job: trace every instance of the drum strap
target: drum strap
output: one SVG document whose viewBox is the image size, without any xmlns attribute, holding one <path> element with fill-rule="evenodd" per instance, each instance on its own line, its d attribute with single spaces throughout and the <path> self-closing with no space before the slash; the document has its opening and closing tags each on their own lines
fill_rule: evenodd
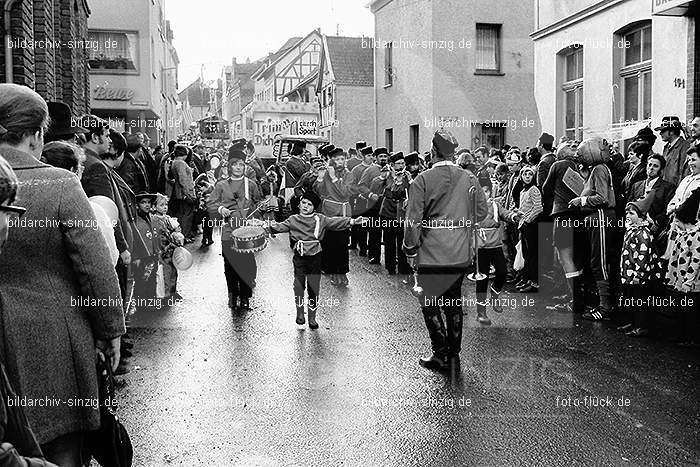
<svg viewBox="0 0 700 467">
<path fill-rule="evenodd" d="M 249 188 L 249 181 L 248 177 L 244 177 L 244 195 L 246 199 L 250 199 Z"/>
</svg>

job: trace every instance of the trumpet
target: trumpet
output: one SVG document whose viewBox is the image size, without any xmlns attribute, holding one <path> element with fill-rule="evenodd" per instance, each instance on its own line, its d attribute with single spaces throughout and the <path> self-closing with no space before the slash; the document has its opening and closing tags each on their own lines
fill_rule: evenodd
<svg viewBox="0 0 700 467">
<path fill-rule="evenodd" d="M 477 186 L 472 186 L 469 190 L 469 194 L 473 197 L 472 214 L 472 224 L 474 228 L 474 233 L 475 263 L 475 271 L 467 276 L 468 279 L 474 282 L 484 280 L 489 276 L 478 271 L 479 259 L 479 251 L 477 243 L 478 228 L 476 215 L 477 209 L 477 197 L 476 192 Z"/>
</svg>

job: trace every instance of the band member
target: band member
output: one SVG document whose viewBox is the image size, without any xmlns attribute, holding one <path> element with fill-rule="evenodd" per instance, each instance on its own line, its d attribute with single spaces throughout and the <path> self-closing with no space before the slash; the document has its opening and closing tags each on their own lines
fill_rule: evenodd
<svg viewBox="0 0 700 467">
<path fill-rule="evenodd" d="M 346 165 L 348 172 L 352 173 L 353 170 L 363 162 L 364 154 L 363 156 L 362 150 L 367 147 L 367 143 L 364 141 L 358 141 L 355 145 L 356 153 L 356 157 L 352 157 L 347 161 Z M 354 250 L 357 249 L 358 245 L 359 234 L 361 226 L 355 225 L 351 230 L 351 236 L 350 249 Z M 351 201 L 353 212 L 354 214 L 357 210 L 356 204 L 358 201 L 358 197 L 353 194 L 351 197 Z"/>
<path fill-rule="evenodd" d="M 311 156 L 311 167 L 309 171 L 302 175 L 298 182 L 294 187 L 294 194 L 292 200 L 290 200 L 290 204 L 293 214 L 299 214 L 299 202 L 304 193 L 314 191 L 314 184 L 317 178 L 319 170 L 325 167 L 325 162 L 320 156 Z"/>
<path fill-rule="evenodd" d="M 250 253 L 238 253 L 233 248 L 232 234 L 235 229 L 244 225 L 247 218 L 251 216 L 262 199 L 262 195 L 257 184 L 249 178 L 244 176 L 246 169 L 246 154 L 240 149 L 233 147 L 229 150 L 228 177 L 217 181 L 209 198 L 208 208 L 211 219 L 223 219 L 222 242 L 222 251 L 224 258 L 224 270 L 227 284 L 229 301 L 228 306 L 232 309 L 248 310 L 251 306 L 249 302 L 254 287 L 257 274 L 257 265 L 254 255 Z M 240 306 L 237 304 L 240 297 Z"/>
<path fill-rule="evenodd" d="M 436 132 L 433 138 L 431 152 L 432 168 L 418 175 L 410 187 L 404 234 L 404 249 L 410 266 L 417 268 L 417 282 L 424 292 L 421 298 L 421 307 L 432 345 L 432 355 L 419 361 L 422 367 L 441 371 L 449 370 L 456 374 L 459 370 L 463 317 L 461 297 L 461 287 L 467 267 L 471 264 L 474 256 L 473 221 L 479 222 L 487 216 L 486 198 L 475 177 L 471 172 L 463 170 L 452 162 L 458 142 L 450 132 L 443 129 Z M 445 322 L 442 317 L 442 310 L 445 315 Z"/>
<path fill-rule="evenodd" d="M 382 188 L 377 189 L 377 180 L 381 175 L 389 170 L 388 163 L 389 154 L 386 148 L 382 147 L 374 150 L 374 156 L 376 163 L 365 171 L 359 183 L 360 189 L 365 185 L 369 185 L 369 191 L 362 195 L 366 201 L 366 216 L 374 220 L 368 228 L 368 246 L 367 250 L 369 257 L 369 264 L 380 264 L 382 231 L 379 222 L 379 210 L 382 199 Z"/>
<path fill-rule="evenodd" d="M 347 170 L 352 171 L 357 165 L 361 164 L 363 160 L 360 152 L 363 148 L 367 147 L 367 143 L 364 141 L 359 141 L 355 144 L 355 148 L 350 148 L 347 161 Z"/>
<path fill-rule="evenodd" d="M 408 276 L 413 273 L 409 266 L 402 248 L 403 240 L 403 217 L 405 213 L 405 204 L 411 177 L 405 169 L 404 155 L 401 151 L 390 156 L 391 167 L 387 177 L 383 194 L 383 199 L 380 209 L 380 218 L 382 222 L 383 235 L 385 248 L 385 267 L 390 275 L 396 274 L 397 262 L 399 274 Z"/>
<path fill-rule="evenodd" d="M 137 309 L 147 308 L 148 301 L 156 297 L 156 283 L 160 245 L 160 240 L 157 223 L 151 221 L 151 209 L 155 205 L 156 195 L 142 192 L 136 195 L 137 205 L 137 215 L 135 225 L 135 234 L 134 253 L 132 257 L 132 261 L 134 280 L 134 295 L 137 299 Z"/>
<path fill-rule="evenodd" d="M 368 214 L 369 206 L 367 197 L 370 193 L 370 187 L 371 181 L 381 173 L 381 168 L 375 163 L 376 159 L 373 148 L 370 145 L 361 149 L 361 153 L 363 157 L 363 162 L 355 167 L 350 173 L 350 178 L 348 185 L 352 193 L 355 197 L 355 202 L 353 216 Z M 367 256 L 368 240 L 369 229 L 364 225 L 357 228 L 356 244 L 359 248 L 359 256 Z"/>
<path fill-rule="evenodd" d="M 329 163 L 318 171 L 317 178 L 314 184 L 314 190 L 323 201 L 321 209 L 323 214 L 330 217 L 339 216 L 348 217 L 352 215 L 350 200 L 350 191 L 344 180 L 348 173 L 345 167 L 345 152 L 340 148 L 334 148 L 328 153 Z M 323 240 L 322 271 L 331 275 L 331 283 L 335 285 L 348 285 L 347 274 L 349 270 L 349 256 L 348 251 L 349 231 L 345 230 L 328 231 Z"/>
<path fill-rule="evenodd" d="M 271 222 L 267 229 L 273 233 L 289 232 L 290 245 L 294 252 L 293 262 L 294 268 L 294 288 L 296 313 L 296 324 L 305 325 L 304 307 L 305 288 L 308 295 L 307 307 L 309 328 L 315 329 L 319 327 L 316 317 L 320 287 L 322 244 L 325 235 L 332 231 L 347 230 L 356 222 L 362 222 L 363 218 L 355 219 L 348 217 L 329 217 L 315 212 L 321 204 L 320 198 L 311 190 L 302 195 L 300 202 L 300 214 L 293 215 L 281 223 Z"/>
<path fill-rule="evenodd" d="M 294 195 L 290 200 L 290 206 L 292 213 L 298 213 L 299 197 L 297 188 L 301 181 L 302 177 L 309 172 L 313 165 L 308 162 L 304 156 L 305 143 L 301 142 L 296 142 L 288 147 L 289 153 L 289 157 L 284 167 L 284 174 L 285 188 L 294 188 Z"/>
<path fill-rule="evenodd" d="M 407 172 L 411 175 L 411 180 L 415 179 L 421 171 L 421 161 L 418 152 L 412 152 L 404 157 Z"/>
</svg>

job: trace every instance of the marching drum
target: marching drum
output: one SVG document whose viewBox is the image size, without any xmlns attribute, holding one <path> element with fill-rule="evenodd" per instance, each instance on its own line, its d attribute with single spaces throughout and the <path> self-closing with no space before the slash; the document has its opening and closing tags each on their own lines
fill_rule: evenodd
<svg viewBox="0 0 700 467">
<path fill-rule="evenodd" d="M 264 250 L 268 243 L 267 234 L 264 228 L 257 226 L 244 226 L 238 228 L 232 232 L 233 245 L 232 246 L 233 250 L 239 253 L 255 253 Z"/>
</svg>

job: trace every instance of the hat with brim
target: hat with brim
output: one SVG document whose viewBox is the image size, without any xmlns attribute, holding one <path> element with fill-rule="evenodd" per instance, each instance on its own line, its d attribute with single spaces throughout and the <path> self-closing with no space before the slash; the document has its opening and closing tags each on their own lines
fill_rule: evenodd
<svg viewBox="0 0 700 467">
<path fill-rule="evenodd" d="M 237 160 L 241 160 L 241 161 L 245 162 L 247 156 L 243 150 L 237 147 L 232 146 L 229 150 L 228 162 L 230 163 Z"/>
<path fill-rule="evenodd" d="M 364 156 L 372 155 L 374 151 L 372 146 L 367 146 L 360 149 L 360 153 Z"/>
<path fill-rule="evenodd" d="M 662 122 L 660 126 L 653 129 L 658 132 L 661 132 L 672 129 L 682 129 L 682 125 L 678 116 L 667 116 L 662 118 Z"/>
<path fill-rule="evenodd" d="M 243 151 L 245 149 L 246 145 L 246 139 L 244 138 L 240 138 L 233 141 L 232 141 L 230 149 L 235 149 Z"/>
<path fill-rule="evenodd" d="M 137 202 L 141 202 L 142 200 L 147 199 L 151 201 L 152 203 L 156 200 L 157 194 L 144 192 L 141 192 L 135 195 Z"/>
<path fill-rule="evenodd" d="M 342 148 L 338 147 L 334 147 L 327 153 L 327 157 L 332 158 L 336 157 L 343 156 L 345 155 L 345 151 Z"/>
<path fill-rule="evenodd" d="M 47 103 L 51 124 L 47 133 L 52 136 L 63 136 L 72 135 L 80 133 L 87 133 L 88 130 L 75 124 L 76 123 L 72 116 L 69 105 L 59 102 L 49 102 Z"/>
<path fill-rule="evenodd" d="M 389 154 L 388 149 L 384 147 L 380 147 L 376 149 L 375 149 L 373 153 L 374 156 L 377 157 L 384 155 L 388 156 Z"/>
<path fill-rule="evenodd" d="M 367 142 L 365 141 L 357 141 L 355 145 L 355 149 L 359 151 L 364 148 L 367 147 Z"/>
<path fill-rule="evenodd" d="M 396 152 L 390 156 L 389 160 L 391 163 L 395 163 L 401 160 L 405 160 L 405 157 L 403 152 Z"/>
<path fill-rule="evenodd" d="M 414 151 L 408 154 L 404 157 L 405 163 L 408 165 L 414 165 L 419 164 L 420 160 L 419 153 Z"/>
</svg>

